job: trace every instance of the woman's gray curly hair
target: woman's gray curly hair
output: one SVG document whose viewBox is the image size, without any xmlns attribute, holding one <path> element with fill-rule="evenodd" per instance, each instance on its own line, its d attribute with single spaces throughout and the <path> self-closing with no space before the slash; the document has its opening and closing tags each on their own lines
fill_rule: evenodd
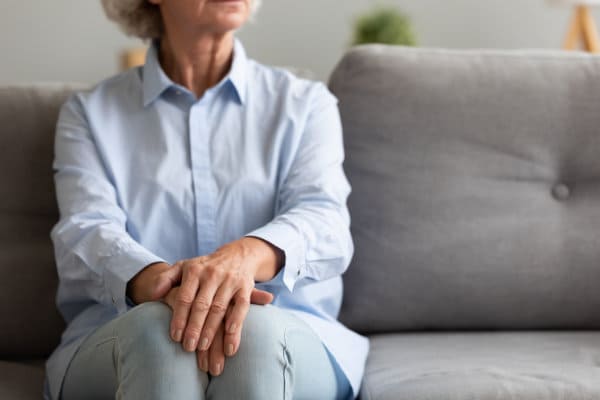
<svg viewBox="0 0 600 400">
<path fill-rule="evenodd" d="M 151 3 L 147 0 L 101 0 L 105 12 L 108 18 L 117 23 L 126 34 L 131 36 L 135 36 L 142 39 L 152 39 L 159 38 L 163 32 L 163 24 L 161 18 L 159 7 Z M 261 4 L 262 0 L 252 0 L 252 14 L 254 14 Z"/>
</svg>

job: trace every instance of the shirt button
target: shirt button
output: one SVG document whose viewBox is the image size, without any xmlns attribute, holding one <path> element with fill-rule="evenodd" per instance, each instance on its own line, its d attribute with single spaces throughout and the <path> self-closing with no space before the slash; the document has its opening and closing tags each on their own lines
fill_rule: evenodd
<svg viewBox="0 0 600 400">
<path fill-rule="evenodd" d="M 116 300 L 114 296 L 112 298 L 112 303 L 115 304 L 116 304 Z"/>
<path fill-rule="evenodd" d="M 555 199 L 560 200 L 566 200 L 570 195 L 570 191 L 569 187 L 562 183 L 557 183 L 552 189 L 552 194 Z"/>
</svg>

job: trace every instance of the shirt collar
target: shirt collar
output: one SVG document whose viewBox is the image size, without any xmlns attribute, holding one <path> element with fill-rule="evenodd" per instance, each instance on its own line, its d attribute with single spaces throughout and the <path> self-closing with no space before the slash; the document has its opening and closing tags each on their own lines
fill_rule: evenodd
<svg viewBox="0 0 600 400">
<path fill-rule="evenodd" d="M 238 96 L 239 101 L 243 104 L 246 100 L 247 82 L 248 60 L 245 50 L 241 42 L 235 37 L 233 60 L 231 68 L 228 75 L 229 80 L 232 84 Z"/>
<path fill-rule="evenodd" d="M 160 64 L 158 56 L 159 44 L 158 40 L 154 40 L 148 50 L 142 74 L 143 86 L 143 103 L 145 107 L 154 101 L 165 91 L 171 87 L 178 85 L 171 80 L 163 70 Z M 217 86 L 219 86 L 225 82 L 230 82 L 234 89 L 238 99 L 243 104 L 246 99 L 247 84 L 246 86 L 248 59 L 245 50 L 241 42 L 236 37 L 234 40 L 233 59 L 231 67 L 228 73 Z"/>
</svg>

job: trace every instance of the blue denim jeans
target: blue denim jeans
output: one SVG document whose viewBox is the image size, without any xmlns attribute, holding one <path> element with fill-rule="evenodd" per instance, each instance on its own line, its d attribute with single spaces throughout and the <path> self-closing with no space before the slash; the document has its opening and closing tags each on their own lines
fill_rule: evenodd
<svg viewBox="0 0 600 400">
<path fill-rule="evenodd" d="M 351 388 L 314 331 L 300 319 L 283 309 L 273 306 L 252 306 L 244 324 L 239 352 L 233 357 L 226 358 L 224 370 L 219 377 L 211 377 L 198 368 L 195 353 L 184 352 L 181 345 L 172 341 L 169 336 L 171 309 L 163 303 L 155 302 L 140 305 L 101 327 L 86 339 L 72 361 L 65 376 L 61 400 L 89 399 L 136 399 L 253 400 L 310 400 L 351 399 Z"/>
</svg>

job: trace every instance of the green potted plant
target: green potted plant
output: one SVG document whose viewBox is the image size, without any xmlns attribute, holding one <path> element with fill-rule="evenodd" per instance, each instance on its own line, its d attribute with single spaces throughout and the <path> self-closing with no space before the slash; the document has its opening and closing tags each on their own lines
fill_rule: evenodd
<svg viewBox="0 0 600 400">
<path fill-rule="evenodd" d="M 395 45 L 416 46 L 416 39 L 409 16 L 391 7 L 379 7 L 361 16 L 356 20 L 354 32 L 353 45 L 376 43 Z"/>
</svg>

